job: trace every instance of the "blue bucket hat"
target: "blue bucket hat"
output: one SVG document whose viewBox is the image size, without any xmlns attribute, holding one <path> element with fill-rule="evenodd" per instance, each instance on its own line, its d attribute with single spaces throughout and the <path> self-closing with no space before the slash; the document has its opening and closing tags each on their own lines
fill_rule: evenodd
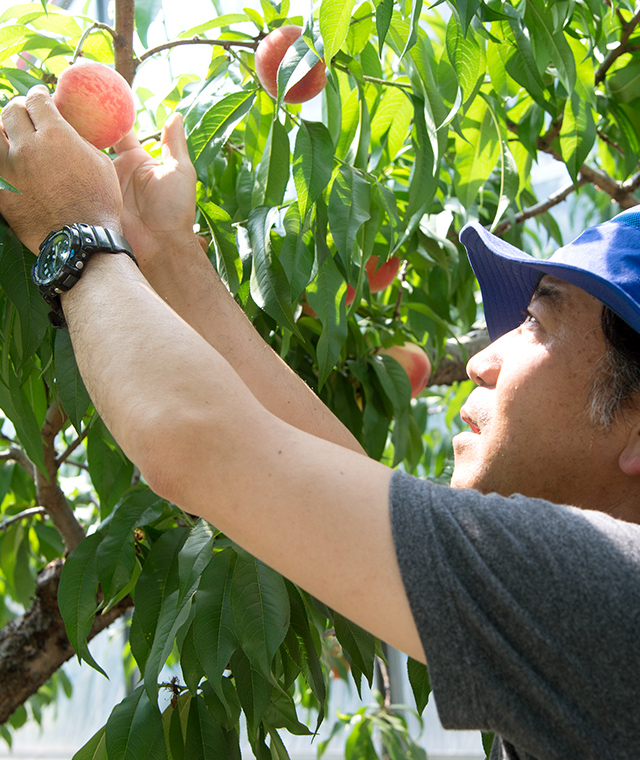
<svg viewBox="0 0 640 760">
<path fill-rule="evenodd" d="M 486 320 L 490 338 L 494 340 L 522 323 L 528 304 L 541 277 L 545 274 L 552 275 L 579 287 L 605 304 L 639 333 L 640 331 L 640 206 L 622 212 L 610 220 L 587 229 L 572 242 L 559 249 L 547 259 L 534 258 L 489 232 L 480 223 L 470 223 L 464 226 L 459 237 L 466 248 L 471 265 L 480 284 Z"/>
</svg>

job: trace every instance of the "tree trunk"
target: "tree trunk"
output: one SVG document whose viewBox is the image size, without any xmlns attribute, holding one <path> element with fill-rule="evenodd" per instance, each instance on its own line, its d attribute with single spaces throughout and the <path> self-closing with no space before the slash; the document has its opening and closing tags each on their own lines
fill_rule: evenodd
<svg viewBox="0 0 640 760">
<path fill-rule="evenodd" d="M 0 630 L 0 724 L 6 722 L 12 713 L 32 695 L 68 660 L 75 654 L 66 634 L 64 624 L 58 608 L 57 597 L 60 575 L 64 562 L 61 558 L 46 566 L 37 578 L 36 595 L 32 607 L 21 616 L 12 620 Z M 132 598 L 128 596 L 107 613 L 96 617 L 88 639 L 93 638 L 133 606 Z"/>
</svg>

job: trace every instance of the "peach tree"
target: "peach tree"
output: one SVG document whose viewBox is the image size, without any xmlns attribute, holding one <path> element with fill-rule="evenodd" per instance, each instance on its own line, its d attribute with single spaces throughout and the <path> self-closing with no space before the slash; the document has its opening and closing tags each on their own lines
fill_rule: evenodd
<svg viewBox="0 0 640 760">
<path fill-rule="evenodd" d="M 370 456 L 415 474 L 446 482 L 450 459 L 450 436 L 469 385 L 464 379 L 464 359 L 486 344 L 475 280 L 456 236 L 466 220 L 477 219 L 515 244 L 543 256 L 563 235 L 551 209 L 562 204 L 585 218 L 636 205 L 640 132 L 636 68 L 640 73 L 639 14 L 626 0 L 616 4 L 599 0 L 450 0 L 430 8 L 420 0 L 323 0 L 294 12 L 288 1 L 263 0 L 236 12 L 209 16 L 151 46 L 151 24 L 163 16 L 162 2 L 117 1 L 112 21 L 66 11 L 43 1 L 5 7 L 0 16 L 0 105 L 41 82 L 53 89 L 59 76 L 78 56 L 115 66 L 137 93 L 137 132 L 151 155 L 159 155 L 159 131 L 170 112 L 181 111 L 198 180 L 197 225 L 213 264 L 256 328 L 358 438 Z M 75 756 L 75 760 L 240 757 L 240 720 L 256 758 L 287 758 L 286 733 L 311 735 L 324 718 L 333 674 L 360 686 L 386 670 L 384 645 L 228 541 L 223 534 L 154 495 L 118 447 L 93 409 L 78 372 L 67 333 L 48 326 L 47 310 L 30 280 L 31 257 L 4 223 L 0 225 L 0 504 L 0 733 L 10 743 L 13 731 L 69 686 L 60 666 L 73 655 L 101 671 L 89 648 L 91 639 L 120 617 L 128 620 L 127 660 L 139 676 L 132 691 L 105 719 L 105 725 Z M 408 732 L 404 714 L 390 704 L 383 677 L 380 705 L 363 709 L 344 749 L 347 758 L 425 757 Z M 268 33 L 292 25 L 303 29 L 277 69 L 275 94 L 266 93 L 256 73 L 256 48 Z M 413 398 L 409 378 L 389 349 L 407 342 L 426 348 L 433 368 L 428 387 Z M 152 61 L 169 60 L 185 45 L 208 50 L 205 66 L 167 76 L 151 88 L 143 77 Z M 288 94 L 323 59 L 328 83 L 308 105 L 289 103 Z M 545 197 L 537 197 L 530 175 L 543 159 L 563 168 L 563 177 Z M 418 714 L 430 694 L 427 670 L 410 659 L 408 669 Z M 394 257 L 400 266 L 381 290 L 371 284 L 377 269 Z M 3 193 L 16 190 L 0 178 Z"/>
</svg>

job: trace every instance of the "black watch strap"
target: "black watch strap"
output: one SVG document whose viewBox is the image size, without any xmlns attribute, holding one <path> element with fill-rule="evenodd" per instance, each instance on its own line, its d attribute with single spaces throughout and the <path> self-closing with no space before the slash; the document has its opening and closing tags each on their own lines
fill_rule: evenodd
<svg viewBox="0 0 640 760">
<path fill-rule="evenodd" d="M 57 328 L 67 327 L 59 296 L 73 287 L 81 277 L 88 259 L 95 253 L 126 253 L 138 266 L 138 263 L 129 243 L 122 235 L 110 229 L 101 226 L 79 223 L 65 226 L 75 242 L 75 252 L 69 264 L 65 269 L 63 278 L 53 286 L 45 287 L 37 284 L 46 302 L 51 308 L 49 318 L 52 325 Z M 40 245 L 40 255 L 46 250 L 49 238 L 57 232 L 53 231 Z"/>
</svg>

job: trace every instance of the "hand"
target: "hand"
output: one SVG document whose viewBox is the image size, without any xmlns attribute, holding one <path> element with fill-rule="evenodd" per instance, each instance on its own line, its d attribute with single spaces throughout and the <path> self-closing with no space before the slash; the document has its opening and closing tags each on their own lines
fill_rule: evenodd
<svg viewBox="0 0 640 760">
<path fill-rule="evenodd" d="M 196 187 L 196 174 L 190 160 L 181 117 L 174 113 L 167 121 L 162 132 L 162 163 L 149 155 L 132 132 L 114 146 L 118 155 L 114 163 L 120 182 L 124 203 L 122 222 L 124 235 L 132 246 L 143 271 L 157 263 L 163 252 L 180 248 L 183 242 L 194 242 L 193 226 L 195 219 Z"/>
<path fill-rule="evenodd" d="M 48 233 L 65 225 L 80 222 L 105 226 L 120 231 L 121 195 L 116 173 L 108 156 L 95 148 L 77 134 L 58 112 L 45 86 L 31 88 L 26 97 L 13 98 L 2 110 L 0 126 L 0 175 L 21 192 L 0 191 L 0 211 L 19 238 L 32 252 L 37 253 L 39 245 Z"/>
</svg>

